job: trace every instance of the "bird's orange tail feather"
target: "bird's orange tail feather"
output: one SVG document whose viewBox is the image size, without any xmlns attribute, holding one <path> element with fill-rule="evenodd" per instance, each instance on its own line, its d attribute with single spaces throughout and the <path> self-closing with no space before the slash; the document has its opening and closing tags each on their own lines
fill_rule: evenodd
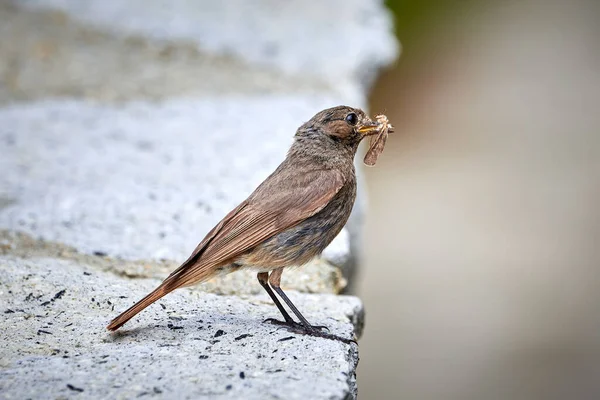
<svg viewBox="0 0 600 400">
<path fill-rule="evenodd" d="M 117 330 L 119 328 L 133 317 L 151 304 L 158 300 L 172 291 L 173 289 L 168 289 L 164 283 L 131 307 L 112 320 L 107 327 L 108 330 L 113 331 Z"/>
</svg>

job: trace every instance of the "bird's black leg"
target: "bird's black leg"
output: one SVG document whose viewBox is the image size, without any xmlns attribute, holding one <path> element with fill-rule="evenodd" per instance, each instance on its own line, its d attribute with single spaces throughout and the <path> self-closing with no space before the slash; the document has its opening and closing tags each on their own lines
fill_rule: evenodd
<svg viewBox="0 0 600 400">
<path fill-rule="evenodd" d="M 276 297 L 268 283 L 268 273 L 266 272 L 257 273 L 257 277 L 259 282 L 269 295 L 281 313 L 284 318 L 286 323 L 295 323 L 283 306 L 277 297 Z M 274 320 L 272 319 L 268 319 L 264 322 Z"/>
<path fill-rule="evenodd" d="M 314 326 L 310 324 L 307 320 L 300 312 L 291 301 L 279 286 L 273 286 L 273 288 L 286 303 L 290 308 L 295 315 L 297 316 L 301 323 L 305 328 L 313 329 L 317 330 L 326 329 L 328 330 L 328 328 L 324 326 Z"/>
<path fill-rule="evenodd" d="M 258 280 L 261 285 L 267 292 L 277 307 L 284 318 L 285 321 L 280 321 L 276 319 L 272 318 L 267 318 L 264 322 L 271 323 L 277 325 L 282 325 L 302 330 L 304 326 L 294 321 L 292 317 L 288 313 L 284 307 L 276 296 L 273 291 L 269 285 L 268 280 L 268 275 L 267 271 L 262 273 L 258 273 L 257 276 Z"/>
<path fill-rule="evenodd" d="M 346 339 L 329 333 L 323 332 L 323 329 L 330 330 L 324 326 L 317 326 L 311 325 L 287 296 L 280 287 L 280 280 L 283 269 L 280 268 L 273 271 L 269 279 L 270 286 L 272 287 L 287 304 L 300 321 L 300 323 L 286 320 L 285 322 L 269 319 L 265 321 L 275 324 L 284 326 L 293 332 L 303 334 L 337 340 L 347 343 L 356 343 L 356 340 Z M 276 303 L 282 310 L 282 305 L 274 299 Z M 284 318 L 288 314 L 284 313 Z"/>
</svg>

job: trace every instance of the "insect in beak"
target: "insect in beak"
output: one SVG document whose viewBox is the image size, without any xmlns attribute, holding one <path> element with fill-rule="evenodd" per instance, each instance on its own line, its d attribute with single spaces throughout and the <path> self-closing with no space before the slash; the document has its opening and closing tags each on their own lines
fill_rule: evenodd
<svg viewBox="0 0 600 400">
<path fill-rule="evenodd" d="M 394 131 L 393 126 L 389 122 L 388 118 L 384 115 L 376 115 L 377 127 L 375 128 L 373 133 L 368 133 L 365 135 L 378 135 L 376 136 L 371 136 L 371 141 L 369 149 L 365 155 L 364 159 L 364 163 L 369 166 L 374 166 L 379 156 L 382 152 L 385 146 L 386 141 L 389 133 Z"/>
</svg>

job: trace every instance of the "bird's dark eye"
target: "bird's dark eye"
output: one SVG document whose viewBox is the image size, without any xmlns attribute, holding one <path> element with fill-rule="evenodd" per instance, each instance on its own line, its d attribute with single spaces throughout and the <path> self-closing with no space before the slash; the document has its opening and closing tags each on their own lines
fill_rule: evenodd
<svg viewBox="0 0 600 400">
<path fill-rule="evenodd" d="M 345 118 L 345 119 L 348 124 L 353 126 L 357 124 L 358 120 L 358 118 L 356 114 L 354 113 L 349 113 Z"/>
</svg>

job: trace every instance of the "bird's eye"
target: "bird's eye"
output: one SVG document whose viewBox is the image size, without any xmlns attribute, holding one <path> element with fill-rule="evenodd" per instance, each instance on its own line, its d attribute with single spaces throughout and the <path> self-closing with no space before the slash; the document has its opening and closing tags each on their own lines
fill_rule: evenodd
<svg viewBox="0 0 600 400">
<path fill-rule="evenodd" d="M 349 113 L 345 118 L 345 120 L 348 124 L 353 126 L 357 124 L 358 120 L 358 118 L 356 114 L 354 113 Z"/>
</svg>

